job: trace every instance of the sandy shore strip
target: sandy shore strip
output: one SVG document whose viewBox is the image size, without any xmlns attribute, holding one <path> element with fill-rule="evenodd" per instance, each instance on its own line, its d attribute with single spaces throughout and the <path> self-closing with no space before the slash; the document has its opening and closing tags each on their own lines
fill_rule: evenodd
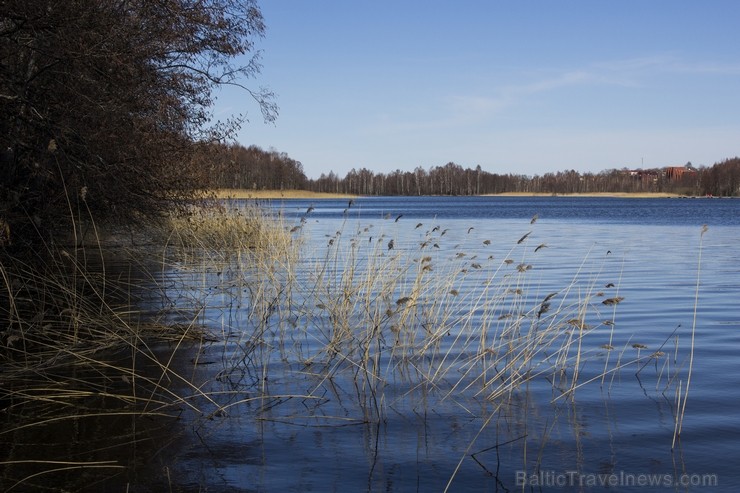
<svg viewBox="0 0 740 493">
<path fill-rule="evenodd" d="M 260 190 L 238 189 L 220 189 L 215 192 L 217 198 L 248 199 L 327 199 L 353 198 L 357 195 L 333 193 L 323 193 L 301 190 Z"/>
<path fill-rule="evenodd" d="M 652 192 L 613 192 L 573 193 L 560 193 L 556 194 L 552 193 L 509 192 L 504 193 L 486 195 L 489 196 L 499 196 L 514 197 L 518 196 L 525 197 L 604 197 L 629 198 L 678 198 L 682 195 L 672 193 Z"/>
<path fill-rule="evenodd" d="M 335 193 L 323 193 L 301 190 L 260 190 L 238 189 L 221 189 L 215 192 L 217 198 L 252 199 L 258 200 L 263 199 L 334 199 L 353 198 L 357 197 L 356 195 Z M 669 193 L 638 193 L 616 192 L 560 194 L 546 193 L 511 192 L 496 194 L 487 194 L 482 196 L 519 197 L 605 197 L 628 198 L 676 198 L 681 197 L 681 195 Z"/>
</svg>

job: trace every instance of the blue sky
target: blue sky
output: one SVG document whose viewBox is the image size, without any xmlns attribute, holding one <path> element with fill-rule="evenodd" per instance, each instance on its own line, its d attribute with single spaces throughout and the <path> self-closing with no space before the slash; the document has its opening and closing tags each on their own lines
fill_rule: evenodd
<svg viewBox="0 0 740 493">
<path fill-rule="evenodd" d="M 232 113 L 246 114 L 250 120 L 239 133 L 239 143 L 277 149 L 300 161 L 310 179 L 333 170 L 342 177 L 352 168 L 384 172 L 442 165 L 452 161 L 465 167 L 480 166 L 491 173 L 541 174 L 571 169 L 596 172 L 611 168 L 658 167 L 691 163 L 707 166 L 740 153 L 740 0 L 507 1 L 265 0 L 259 2 L 267 27 L 266 37 L 258 42 L 264 69 L 251 86 L 265 85 L 276 92 L 280 113 L 275 124 L 264 124 L 254 103 L 242 93 L 226 90 L 221 93 L 214 113 L 220 118 Z"/>
</svg>

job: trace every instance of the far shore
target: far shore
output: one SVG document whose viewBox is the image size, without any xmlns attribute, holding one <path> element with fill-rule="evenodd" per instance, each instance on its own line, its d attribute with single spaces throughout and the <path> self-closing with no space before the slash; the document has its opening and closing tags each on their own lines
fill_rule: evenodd
<svg viewBox="0 0 740 493">
<path fill-rule="evenodd" d="M 332 199 L 353 198 L 357 195 L 334 193 L 322 193 L 303 190 L 261 190 L 239 189 L 220 189 L 215 191 L 216 198 L 233 199 L 327 199 Z"/>
<path fill-rule="evenodd" d="M 654 192 L 603 192 L 581 193 L 540 193 L 518 192 L 505 192 L 507 193 L 495 194 L 491 194 L 486 196 L 515 196 L 532 197 L 536 196 L 551 197 L 606 197 L 629 198 L 677 198 L 682 197 L 681 195 L 672 193 Z"/>
<path fill-rule="evenodd" d="M 221 189 L 214 192 L 218 198 L 248 199 L 341 199 L 358 197 L 358 195 L 334 193 L 324 193 L 301 190 L 261 190 L 239 189 Z M 546 193 L 512 192 L 497 194 L 486 194 L 481 196 L 522 197 L 605 197 L 628 198 L 678 198 L 683 196 L 678 194 L 666 193 L 637 193 L 617 192 L 560 194 Z"/>
</svg>

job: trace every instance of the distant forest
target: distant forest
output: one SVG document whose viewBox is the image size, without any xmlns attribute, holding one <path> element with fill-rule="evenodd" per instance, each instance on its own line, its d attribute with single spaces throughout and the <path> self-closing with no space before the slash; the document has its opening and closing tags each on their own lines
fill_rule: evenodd
<svg viewBox="0 0 740 493">
<path fill-rule="evenodd" d="M 397 170 L 389 173 L 377 173 L 365 168 L 353 169 L 343 177 L 331 172 L 310 180 L 304 173 L 301 162 L 291 158 L 287 154 L 273 150 L 266 151 L 256 146 L 233 145 L 211 145 L 202 157 L 210 166 L 209 173 L 215 187 L 258 190 L 267 189 L 273 190 L 288 189 L 375 196 L 406 195 L 474 195 L 513 192 L 559 194 L 609 192 L 663 192 L 694 196 L 740 196 L 740 158 L 736 157 L 717 163 L 710 167 L 695 167 L 689 162 L 684 165 L 645 169 L 610 169 L 596 173 L 568 170 L 531 176 L 510 173 L 502 174 L 489 172 L 479 166 L 467 168 L 453 162 L 427 169 L 418 167 L 412 171 Z"/>
</svg>

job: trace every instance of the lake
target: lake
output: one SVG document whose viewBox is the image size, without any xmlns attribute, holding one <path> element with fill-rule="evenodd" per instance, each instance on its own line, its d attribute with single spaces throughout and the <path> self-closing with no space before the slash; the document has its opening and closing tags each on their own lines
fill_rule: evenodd
<svg viewBox="0 0 740 493">
<path fill-rule="evenodd" d="M 229 416 L 203 423 L 197 434 L 203 441 L 173 449 L 170 464 L 182 486 L 206 485 L 216 491 L 641 491 L 736 491 L 740 484 L 737 466 L 740 326 L 740 200 L 525 197 L 399 197 L 346 200 L 290 200 L 262 202 L 303 240 L 300 265 L 294 267 L 287 299 L 273 292 L 276 301 L 255 316 L 255 287 L 239 297 L 222 289 L 208 298 L 202 320 L 232 340 L 208 350 L 231 369 L 227 378 L 218 363 L 197 369 L 213 389 L 243 392 L 243 402 L 233 404 Z M 225 271 L 200 283 L 201 288 L 230 275 Z M 675 438 L 676 418 L 682 415 L 681 434 Z M 244 346 L 255 345 L 244 362 Z"/>
<path fill-rule="evenodd" d="M 738 491 L 737 444 L 740 440 L 738 355 L 740 342 L 740 199 L 645 199 L 546 197 L 394 197 L 345 200 L 273 200 L 259 203 L 292 236 L 297 254 L 216 252 L 216 256 L 167 261 L 158 278 L 159 291 L 144 295 L 141 307 L 167 323 L 205 327 L 211 335 L 201 345 L 173 344 L 150 348 L 169 369 L 145 360 L 135 363 L 142 373 L 183 398 L 172 419 L 136 418 L 127 409 L 55 428 L 53 437 L 44 428 L 15 436 L 13 447 L 20 452 L 43 443 L 61 459 L 113 460 L 130 468 L 109 480 L 68 473 L 87 486 L 79 491 L 227 491 L 231 492 L 338 491 L 398 492 L 417 491 Z M 130 384 L 126 378 L 104 375 L 105 386 Z M 227 207 L 244 208 L 254 202 L 230 201 Z M 112 368 L 127 367 L 130 350 Z M 157 411 L 154 392 L 146 409 Z"/>
</svg>

